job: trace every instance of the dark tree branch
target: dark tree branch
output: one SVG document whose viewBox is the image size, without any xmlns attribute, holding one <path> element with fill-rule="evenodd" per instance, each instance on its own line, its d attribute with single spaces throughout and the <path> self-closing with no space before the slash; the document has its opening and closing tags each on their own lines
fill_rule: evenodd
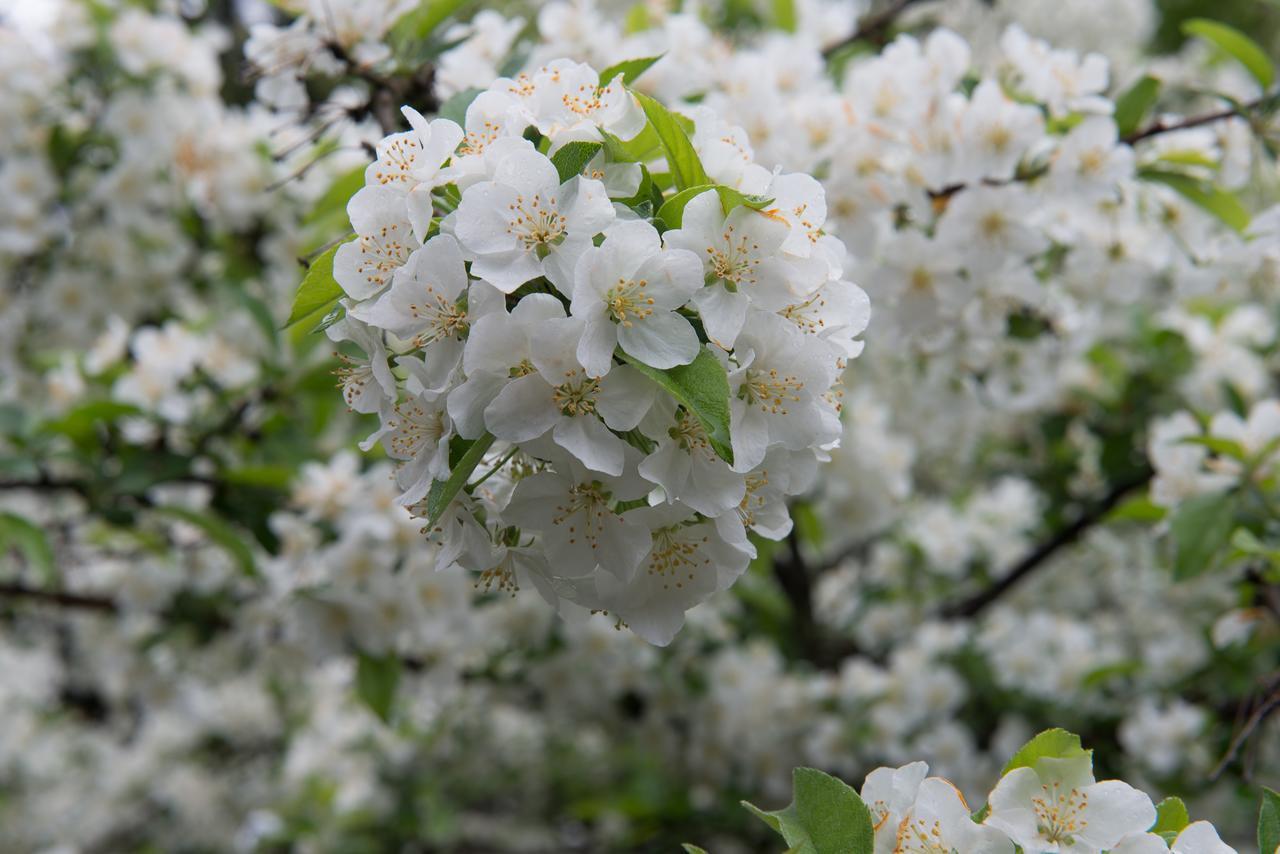
<svg viewBox="0 0 1280 854">
<path fill-rule="evenodd" d="M 877 38 L 895 22 L 898 17 L 910 7 L 930 0 L 896 0 L 879 12 L 869 13 L 860 20 L 854 32 L 840 41 L 822 50 L 823 56 L 829 57 L 846 47 L 860 41 Z"/>
<path fill-rule="evenodd" d="M 1248 113 L 1260 108 L 1280 97 L 1279 93 L 1264 96 L 1249 102 L 1218 111 L 1168 122 L 1162 119 L 1157 120 L 1146 128 L 1135 131 L 1122 138 L 1122 142 L 1132 145 L 1139 141 L 1167 133 L 1196 128 L 1235 117 L 1247 117 Z"/>
<path fill-rule="evenodd" d="M 21 600 L 64 608 L 96 611 L 102 613 L 115 613 L 119 610 L 117 604 L 109 598 L 93 595 L 75 593 L 66 591 L 35 588 L 15 583 L 0 583 L 0 599 Z"/>
<path fill-rule="evenodd" d="M 967 598 L 940 608 L 937 615 L 947 618 L 975 616 L 1004 595 L 1025 578 L 1047 563 L 1050 558 L 1079 539 L 1084 533 L 1097 524 L 1130 493 L 1146 485 L 1154 474 L 1150 468 L 1145 468 L 1138 476 L 1118 484 L 1096 504 L 1081 514 L 1077 519 L 1037 546 L 1019 561 L 1005 574 L 989 586 Z"/>
<path fill-rule="evenodd" d="M 1255 706 L 1245 722 L 1235 733 L 1225 754 L 1208 776 L 1210 780 L 1216 780 L 1235 760 L 1244 746 L 1269 717 L 1280 708 L 1280 677 L 1273 677 L 1268 688 L 1269 694 Z M 1240 705 L 1239 712 L 1243 714 L 1253 701 L 1251 697 Z"/>
</svg>

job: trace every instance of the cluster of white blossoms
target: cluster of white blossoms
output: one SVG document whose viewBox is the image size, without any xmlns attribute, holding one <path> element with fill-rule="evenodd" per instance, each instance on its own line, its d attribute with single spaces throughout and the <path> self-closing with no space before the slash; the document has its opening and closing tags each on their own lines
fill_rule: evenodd
<svg viewBox="0 0 1280 854">
<path fill-rule="evenodd" d="M 443 546 L 438 563 L 480 573 L 478 585 L 508 592 L 531 583 L 553 607 L 608 611 L 647 640 L 664 645 L 677 633 L 687 609 L 733 583 L 755 553 L 748 531 L 776 540 L 791 529 L 784 496 L 804 491 L 840 437 L 840 377 L 869 319 L 869 299 L 843 276 L 843 246 L 823 231 L 826 210 L 822 188 L 814 178 L 738 164 L 763 173 L 754 197 L 707 179 L 679 119 L 651 100 L 645 108 L 617 74 L 607 81 L 588 65 L 560 59 L 516 79 L 501 78 L 469 103 L 463 126 L 403 109 L 413 129 L 385 138 L 348 208 L 356 238 L 336 248 L 332 274 L 344 291 L 346 318 L 329 333 L 363 350 L 344 375 L 345 395 L 356 410 L 378 413 L 382 426 L 374 436 L 397 461 L 401 503 L 417 508 Z M 725 132 L 713 117 L 699 112 L 694 135 Z"/>
<path fill-rule="evenodd" d="M 1225 844 L 1210 821 L 1189 822 L 1184 806 L 1177 820 L 1159 822 L 1156 807 L 1145 793 L 1120 780 L 1095 780 L 1092 752 L 1077 748 L 1073 755 L 1045 755 L 1007 770 L 990 793 L 981 821 L 976 821 L 961 792 L 947 779 L 928 775 L 928 764 L 919 761 L 897 768 L 882 767 L 868 774 L 859 795 L 868 808 L 875 826 L 875 850 L 924 854 L 937 851 L 998 853 L 1071 851 L 1083 854 L 1158 854 L 1172 850 L 1178 854 L 1234 854 L 1235 849 Z"/>
</svg>

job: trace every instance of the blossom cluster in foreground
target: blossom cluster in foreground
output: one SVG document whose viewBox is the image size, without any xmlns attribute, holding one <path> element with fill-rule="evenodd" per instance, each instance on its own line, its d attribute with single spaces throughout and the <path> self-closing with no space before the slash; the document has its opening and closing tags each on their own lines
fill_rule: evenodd
<svg viewBox="0 0 1280 854">
<path fill-rule="evenodd" d="M 733 584 L 755 552 L 747 531 L 778 539 L 791 528 L 783 497 L 804 490 L 840 436 L 838 379 L 868 321 L 868 298 L 842 276 L 844 247 L 823 231 L 826 201 L 819 182 L 804 174 L 760 173 L 760 195 L 747 195 L 708 176 L 680 118 L 625 88 L 622 71 L 608 80 L 586 65 L 563 60 L 514 79 L 500 79 L 469 103 L 464 126 L 403 109 L 413 129 L 384 138 L 348 210 L 356 237 L 335 250 L 332 274 L 345 293 L 346 316 L 329 331 L 362 351 L 345 373 L 344 390 L 353 409 L 380 414 L 382 446 L 399 461 L 400 502 L 415 509 L 442 544 L 440 569 L 456 564 L 480 574 L 478 586 L 506 592 L 531 583 L 554 607 L 609 612 L 649 641 L 665 645 L 681 627 L 686 609 Z M 704 112 L 695 131 L 733 139 Z"/>
<path fill-rule="evenodd" d="M 928 764 L 918 761 L 896 768 L 880 767 L 868 774 L 859 794 L 835 778 L 815 769 L 801 768 L 795 772 L 795 800 L 789 808 L 769 813 L 747 806 L 782 835 L 793 850 L 825 850 L 864 854 L 889 851 L 895 854 L 997 854 L 1067 852 L 1075 854 L 1160 854 L 1171 850 L 1177 854 L 1234 854 L 1235 849 L 1223 842 L 1212 822 L 1191 820 L 1184 802 L 1173 796 L 1156 805 L 1147 794 L 1121 780 L 1095 780 L 1092 751 L 1083 749 L 1079 737 L 1057 728 L 1039 734 L 1014 754 L 981 810 L 973 812 L 956 786 L 943 777 L 928 776 Z M 1259 821 L 1259 845 L 1268 844 L 1276 829 L 1266 806 L 1276 793 L 1264 790 L 1264 805 Z"/>
</svg>

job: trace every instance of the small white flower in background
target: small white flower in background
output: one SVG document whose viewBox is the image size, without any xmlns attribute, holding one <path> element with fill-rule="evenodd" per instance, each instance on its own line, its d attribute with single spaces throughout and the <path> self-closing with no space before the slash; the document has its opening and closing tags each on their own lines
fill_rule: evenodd
<svg viewBox="0 0 1280 854">
<path fill-rule="evenodd" d="M 1019 767 L 1004 775 L 990 795 L 990 812 L 984 823 L 1003 831 L 1025 851 L 1095 854 L 1112 848 L 1126 836 L 1146 831 L 1156 820 L 1156 809 L 1146 794 L 1119 780 L 1097 782 L 1093 775 L 1091 754 L 1074 758 L 1040 758 L 1033 767 Z"/>
</svg>

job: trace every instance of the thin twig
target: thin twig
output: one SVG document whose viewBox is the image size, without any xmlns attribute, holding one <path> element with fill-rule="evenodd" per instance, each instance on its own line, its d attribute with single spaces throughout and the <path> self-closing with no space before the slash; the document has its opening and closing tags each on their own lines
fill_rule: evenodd
<svg viewBox="0 0 1280 854">
<path fill-rule="evenodd" d="M 1216 780 L 1230 764 L 1234 761 L 1245 744 L 1270 715 L 1280 708 L 1280 687 L 1277 687 L 1252 713 L 1233 738 L 1226 753 L 1210 773 L 1209 780 Z"/>
<path fill-rule="evenodd" d="M 1143 129 L 1135 131 L 1123 137 L 1122 141 L 1130 145 L 1158 135 L 1190 129 L 1214 123 L 1235 117 L 1244 117 L 1249 113 L 1280 97 L 1280 93 L 1273 93 L 1243 104 L 1233 106 L 1226 109 L 1170 122 L 1160 119 Z"/>
<path fill-rule="evenodd" d="M 1077 540 L 1087 531 L 1099 522 L 1131 492 L 1146 485 L 1153 475 L 1151 468 L 1146 468 L 1139 476 L 1118 484 L 1096 504 L 1083 513 L 1073 522 L 1036 547 L 1013 566 L 1011 570 L 989 586 L 967 598 L 938 609 L 939 616 L 951 618 L 974 616 L 993 603 L 1064 548 Z"/>
</svg>

